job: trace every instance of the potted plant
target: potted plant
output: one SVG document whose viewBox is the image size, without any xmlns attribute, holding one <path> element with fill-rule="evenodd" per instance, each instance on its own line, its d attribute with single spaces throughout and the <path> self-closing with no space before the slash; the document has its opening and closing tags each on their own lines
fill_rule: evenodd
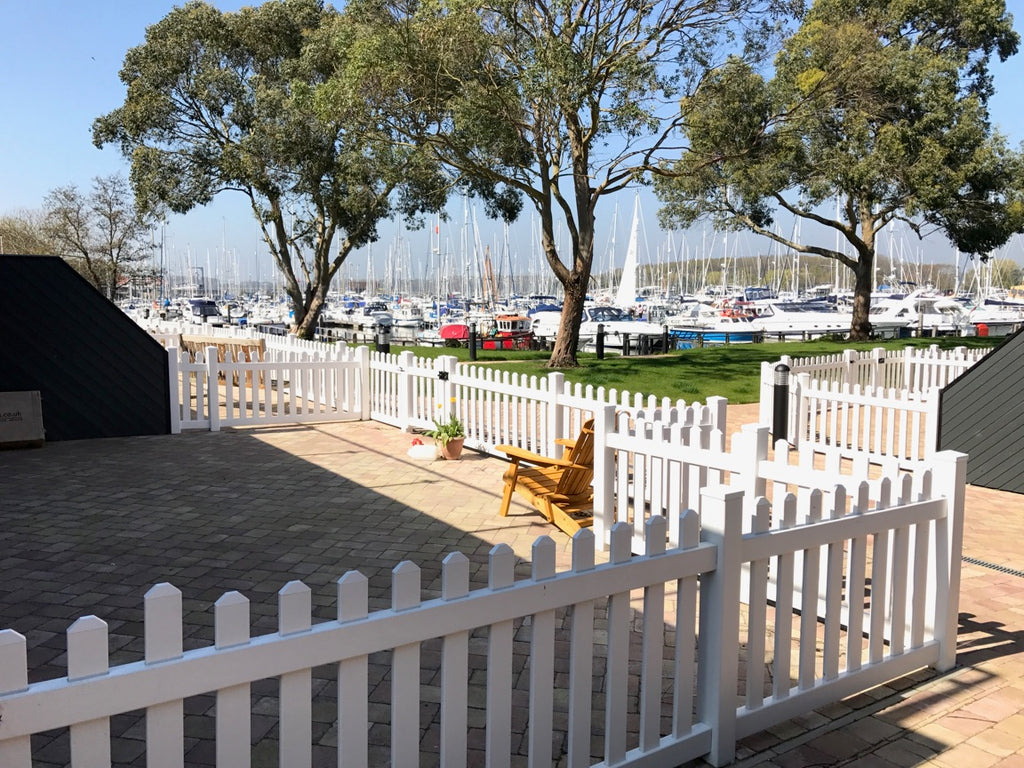
<svg viewBox="0 0 1024 768">
<path fill-rule="evenodd" d="M 447 420 L 434 419 L 434 428 L 423 431 L 425 435 L 434 439 L 439 451 L 439 455 L 444 459 L 451 460 L 459 459 L 463 446 L 465 435 L 464 425 L 452 409 Z"/>
</svg>

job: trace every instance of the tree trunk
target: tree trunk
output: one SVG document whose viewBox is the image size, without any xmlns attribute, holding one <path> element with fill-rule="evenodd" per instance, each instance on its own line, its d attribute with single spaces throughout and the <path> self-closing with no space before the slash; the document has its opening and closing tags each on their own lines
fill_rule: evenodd
<svg viewBox="0 0 1024 768">
<path fill-rule="evenodd" d="M 310 340 L 314 338 L 326 300 L 328 285 L 322 285 L 315 288 L 307 303 L 303 303 L 303 314 L 301 320 L 294 325 L 293 330 L 298 338 Z"/>
<path fill-rule="evenodd" d="M 579 332 L 586 295 L 585 284 L 577 280 L 570 280 L 568 284 L 564 286 L 564 302 L 558 331 L 551 356 L 547 364 L 548 368 L 568 368 L 578 366 L 577 355 L 579 340 Z"/>
<path fill-rule="evenodd" d="M 873 267 L 874 255 L 872 251 L 861 253 L 857 267 L 854 271 L 855 277 L 854 295 L 850 336 L 851 341 L 865 341 L 871 337 L 872 329 L 869 313 L 873 279 Z"/>
</svg>

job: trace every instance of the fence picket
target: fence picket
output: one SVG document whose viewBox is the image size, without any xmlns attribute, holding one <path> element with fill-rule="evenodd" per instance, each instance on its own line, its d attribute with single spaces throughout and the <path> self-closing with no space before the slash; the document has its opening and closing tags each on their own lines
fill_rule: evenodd
<svg viewBox="0 0 1024 768">
<path fill-rule="evenodd" d="M 487 765 L 496 768 L 506 768 L 510 765 L 511 749 L 511 708 L 512 684 L 513 620 L 506 620 L 490 625 L 487 656 L 486 753 Z M 491 549 L 489 560 L 489 587 L 494 590 L 511 587 L 514 582 L 515 553 L 507 544 L 500 544 Z"/>
<path fill-rule="evenodd" d="M 467 761 L 468 663 L 469 631 L 460 631 L 446 635 L 443 639 L 441 665 L 441 687 L 442 693 L 441 716 L 440 764 L 448 768 L 466 768 Z M 469 559 L 464 554 L 456 552 L 449 555 L 443 560 L 442 585 L 442 598 L 448 602 L 466 597 L 469 593 Z"/>
<path fill-rule="evenodd" d="M 216 763 L 219 768 L 248 768 L 250 761 L 251 722 L 250 707 L 250 684 L 245 683 L 218 690 L 216 696 Z M 248 643 L 250 639 L 249 614 L 249 601 L 239 592 L 233 591 L 224 594 L 215 604 L 215 647 L 220 650 Z"/>
<path fill-rule="evenodd" d="M 182 633 L 181 592 L 168 583 L 161 583 L 150 589 L 145 595 L 144 607 L 145 658 L 147 664 L 155 664 L 182 657 Z M 183 702 L 179 699 L 151 706 L 146 709 L 146 764 L 152 768 L 182 768 L 184 763 Z"/>
<path fill-rule="evenodd" d="M 338 733 L 337 756 L 339 768 L 368 768 L 368 656 L 364 654 L 344 659 L 338 663 Z M 337 581 L 337 621 L 341 624 L 366 618 L 368 611 L 368 581 L 364 575 L 351 570 Z"/>
<path fill-rule="evenodd" d="M 2 629 L 0 633 L 0 696 L 28 689 L 27 645 L 25 636 L 11 629 Z M 16 768 L 32 768 L 31 737 L 27 734 L 19 737 L 0 739 L 0 765 Z"/>
<path fill-rule="evenodd" d="M 749 598 L 747 637 L 746 680 L 746 705 L 748 709 L 756 709 L 762 705 L 764 696 L 765 666 L 765 644 L 766 640 L 769 562 L 766 558 L 749 563 L 749 584 L 748 590 Z M 760 534 L 770 530 L 770 514 L 771 506 L 766 498 L 761 497 L 756 500 L 751 521 L 751 533 Z"/>
<path fill-rule="evenodd" d="M 594 600 L 587 600 L 571 605 L 570 622 L 569 678 L 567 743 L 567 768 L 583 768 L 590 765 L 591 719 L 592 712 L 594 619 L 595 609 Z M 572 573 L 577 574 L 589 573 L 595 566 L 595 534 L 592 529 L 585 528 L 575 534 L 572 543 Z"/>
<path fill-rule="evenodd" d="M 419 759 L 420 657 L 420 643 L 411 643 L 394 648 L 392 655 L 391 708 L 391 759 L 394 766 L 415 765 Z M 420 605 L 421 573 L 420 568 L 410 561 L 404 561 L 392 570 L 392 610 L 398 612 L 412 609 Z"/>
<path fill-rule="evenodd" d="M 281 765 L 296 766 L 309 766 L 312 761 L 312 742 L 311 669 L 305 668 L 281 675 L 279 686 L 280 716 L 280 735 L 279 752 Z M 283 637 L 304 633 L 310 631 L 312 591 L 303 582 L 295 580 L 287 583 L 278 593 L 279 614 L 278 619 L 278 632 Z"/>
<path fill-rule="evenodd" d="M 623 761 L 626 753 L 626 703 L 628 684 L 630 608 L 628 590 L 609 595 L 607 614 L 607 651 L 605 697 L 605 762 L 612 765 Z M 632 529 L 626 522 L 619 522 L 611 529 L 610 563 L 622 563 L 630 560 L 632 549 Z"/>
<path fill-rule="evenodd" d="M 87 616 L 76 620 L 67 632 L 68 654 L 68 681 L 106 674 L 109 668 L 108 653 L 108 630 L 107 623 L 94 616 Z M 75 768 L 110 768 L 111 757 L 109 717 L 102 717 L 94 720 L 73 724 L 70 729 L 70 749 Z"/>
<path fill-rule="evenodd" d="M 528 753 L 530 766 L 549 766 L 552 762 L 552 732 L 554 688 L 555 610 L 546 610 L 532 615 L 530 651 L 529 696 L 531 718 L 528 736 Z M 550 537 L 544 536 L 534 541 L 532 548 L 532 581 L 541 582 L 555 577 L 555 543 Z"/>
<path fill-rule="evenodd" d="M 643 621 L 641 657 L 641 688 L 639 749 L 641 753 L 649 752 L 659 745 L 660 737 L 662 679 L 665 627 L 665 583 L 660 581 L 645 587 L 643 595 Z M 646 557 L 655 557 L 664 554 L 667 536 L 667 519 L 661 516 L 652 516 L 645 523 Z"/>
<path fill-rule="evenodd" d="M 810 547 L 802 550 L 801 603 L 800 632 L 800 648 L 798 662 L 798 686 L 800 690 L 808 690 L 814 687 L 816 655 L 814 649 L 816 636 L 818 589 L 821 580 L 820 573 L 820 548 Z M 821 520 L 822 508 L 822 492 L 815 488 L 809 493 L 797 498 L 804 502 L 802 521 L 802 525 L 813 525 Z"/>
</svg>

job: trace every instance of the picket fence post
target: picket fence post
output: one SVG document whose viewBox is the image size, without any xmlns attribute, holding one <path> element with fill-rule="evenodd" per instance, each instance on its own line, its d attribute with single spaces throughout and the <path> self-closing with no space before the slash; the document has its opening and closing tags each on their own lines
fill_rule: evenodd
<svg viewBox="0 0 1024 768">
<path fill-rule="evenodd" d="M 397 406 L 398 427 L 403 431 L 410 431 L 412 415 L 414 411 L 413 404 L 413 393 L 412 378 L 408 371 L 413 368 L 415 361 L 415 356 L 413 352 L 406 350 L 400 353 L 398 357 L 399 363 L 397 394 L 398 401 Z"/>
<path fill-rule="evenodd" d="M 608 547 L 610 531 L 614 521 L 615 449 L 608 446 L 608 435 L 616 429 L 615 419 L 616 407 L 612 405 L 607 405 L 597 409 L 594 414 L 595 419 L 594 482 L 594 512 L 593 529 L 598 547 L 604 552 Z"/>
<path fill-rule="evenodd" d="M 354 349 L 354 360 L 359 363 L 358 384 L 359 390 L 356 394 L 360 420 L 368 420 L 372 419 L 371 376 L 370 355 L 368 346 L 363 345 Z"/>
<path fill-rule="evenodd" d="M 250 684 L 244 683 L 216 691 L 216 737 L 215 742 L 217 768 L 249 768 L 250 760 L 251 727 L 250 704 Z M 214 603 L 215 648 L 222 649 L 247 644 L 250 640 L 250 614 L 248 598 L 235 590 L 224 594 Z"/>
<path fill-rule="evenodd" d="M 214 346 L 208 346 L 205 350 L 206 359 L 207 393 L 207 399 L 209 414 L 210 431 L 215 432 L 220 431 L 220 402 L 218 349 Z"/>
<path fill-rule="evenodd" d="M 762 361 L 760 375 L 760 389 L 758 423 L 765 424 L 771 423 L 772 416 L 774 405 L 774 367 L 769 361 Z"/>
<path fill-rule="evenodd" d="M 171 434 L 181 434 L 181 422 L 182 406 L 180 401 L 181 395 L 181 390 L 179 382 L 180 376 L 180 350 L 176 347 L 168 347 L 165 351 L 167 356 L 168 364 L 168 392 L 169 426 Z"/>
<path fill-rule="evenodd" d="M 560 402 L 565 384 L 564 375 L 558 372 L 550 372 L 546 378 L 548 402 L 547 400 L 546 429 L 539 438 L 547 439 L 544 451 L 546 455 L 553 456 L 557 454 L 557 445 L 554 440 L 563 437 L 564 419 Z"/>
<path fill-rule="evenodd" d="M 27 642 L 25 636 L 11 629 L 2 629 L 0 633 L 0 695 L 22 691 L 28 689 Z M 31 768 L 32 762 L 30 736 L 27 735 L 12 739 L 4 738 L 4 722 L 0 718 L 0 764 L 6 768 Z"/>
<path fill-rule="evenodd" d="M 940 402 L 941 388 L 934 386 L 922 395 L 926 405 L 926 410 L 924 415 L 925 423 L 924 445 L 923 456 L 927 457 L 935 453 L 938 449 Z"/>
<path fill-rule="evenodd" d="M 933 498 L 945 498 L 948 510 L 942 525 L 936 526 L 936 540 L 930 550 L 930 558 L 936 558 L 940 552 L 946 557 L 944 562 L 930 563 L 929 578 L 936 579 L 935 585 L 929 589 L 935 603 L 935 634 L 940 648 L 936 668 L 940 673 L 954 668 L 956 661 L 959 602 L 961 575 L 961 561 L 963 545 L 967 454 L 951 451 L 943 451 L 936 454 L 931 462 L 933 469 Z"/>
<path fill-rule="evenodd" d="M 109 672 L 108 625 L 93 614 L 79 619 L 67 631 L 68 682 Z M 109 717 L 102 717 L 86 722 L 76 723 L 70 726 L 70 753 L 75 765 L 94 766 L 109 766 L 111 757 Z"/>
<path fill-rule="evenodd" d="M 706 405 L 709 411 L 712 432 L 717 430 L 721 433 L 721 437 L 716 448 L 720 451 L 725 451 L 725 435 L 727 427 L 727 414 L 728 398 L 720 396 L 709 396 L 706 401 Z"/>
<path fill-rule="evenodd" d="M 144 638 L 146 664 L 157 664 L 163 661 L 180 658 L 183 650 L 182 609 L 182 596 L 180 591 L 171 584 L 164 582 L 153 586 L 144 596 Z M 182 700 L 174 700 L 148 707 L 146 711 L 146 764 L 151 768 L 182 768 L 184 761 L 183 705 Z"/>
<path fill-rule="evenodd" d="M 455 373 L 458 362 L 457 358 L 449 355 L 437 357 L 435 364 L 438 383 L 436 390 L 436 400 L 433 411 L 435 415 L 440 415 L 443 419 L 447 414 L 456 391 L 452 378 Z"/>
<path fill-rule="evenodd" d="M 741 427 L 741 432 L 733 434 L 731 454 L 737 458 L 735 464 L 740 468 L 738 482 L 731 480 L 730 485 L 743 490 L 746 495 L 746 503 L 750 505 L 755 504 L 758 497 L 766 495 L 766 481 L 760 474 L 760 461 L 767 460 L 770 444 L 769 427 L 759 424 L 746 424 Z"/>
<path fill-rule="evenodd" d="M 811 382 L 809 373 L 801 373 L 791 379 L 791 393 L 790 414 L 791 424 L 795 427 L 789 436 L 788 442 L 795 448 L 799 448 L 803 438 L 808 435 L 811 424 L 811 415 L 806 400 L 806 394 Z"/>
<path fill-rule="evenodd" d="M 724 766 L 735 758 L 737 667 L 739 648 L 739 607 L 741 592 L 743 491 L 729 490 L 722 486 L 711 486 L 701 490 L 701 506 L 702 540 L 718 546 L 716 570 L 701 575 L 698 659 L 698 688 L 697 703 L 698 719 L 711 727 L 711 746 L 707 759 L 713 766 Z"/>
</svg>

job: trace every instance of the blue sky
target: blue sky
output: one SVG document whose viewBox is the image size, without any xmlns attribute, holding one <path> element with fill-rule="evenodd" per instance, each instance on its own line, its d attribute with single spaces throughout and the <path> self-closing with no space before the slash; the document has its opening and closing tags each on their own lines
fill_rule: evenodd
<svg viewBox="0 0 1024 768">
<path fill-rule="evenodd" d="M 0 122 L 0 215 L 39 208 L 48 190 L 72 183 L 86 190 L 95 176 L 128 171 L 127 164 L 113 146 L 100 151 L 91 144 L 91 121 L 123 103 L 124 89 L 117 75 L 127 50 L 143 42 L 146 27 L 162 19 L 177 3 L 157 0 L 0 0 L 0 29 L 4 30 L 0 51 L 0 100 L 4 115 Z M 222 252 L 224 245 L 250 272 L 257 268 L 265 278 L 270 267 L 265 247 L 257 243 L 257 229 L 241 196 L 224 193 L 207 208 L 170 219 L 166 232 L 169 251 L 192 253 L 200 262 L 205 254 Z M 995 67 L 996 96 L 990 105 L 994 122 L 1015 146 L 1024 140 L 1024 52 Z M 616 251 L 624 253 L 632 196 L 628 192 L 621 197 Z M 657 202 L 645 196 L 646 232 L 651 251 L 664 239 L 654 221 Z M 533 248 L 528 216 L 511 231 L 523 260 Z M 394 235 L 386 234 L 374 248 L 377 277 L 381 277 L 380 263 Z M 1007 5 L 1015 17 L 1018 31 L 1024 31 L 1024 0 L 1010 0 Z M 252 1 L 217 0 L 214 4 L 222 10 L 234 10 Z M 418 247 L 427 248 L 427 233 L 411 233 L 406 238 Z M 460 225 L 462 217 L 460 205 L 449 230 Z M 935 249 L 952 255 L 949 247 L 940 239 Z M 602 244 L 595 250 L 599 269 L 603 266 Z M 496 242 L 500 236 L 489 233 L 487 243 Z M 1022 254 L 1008 253 L 1020 263 Z M 603 231 L 607 240 L 610 222 Z"/>
</svg>

